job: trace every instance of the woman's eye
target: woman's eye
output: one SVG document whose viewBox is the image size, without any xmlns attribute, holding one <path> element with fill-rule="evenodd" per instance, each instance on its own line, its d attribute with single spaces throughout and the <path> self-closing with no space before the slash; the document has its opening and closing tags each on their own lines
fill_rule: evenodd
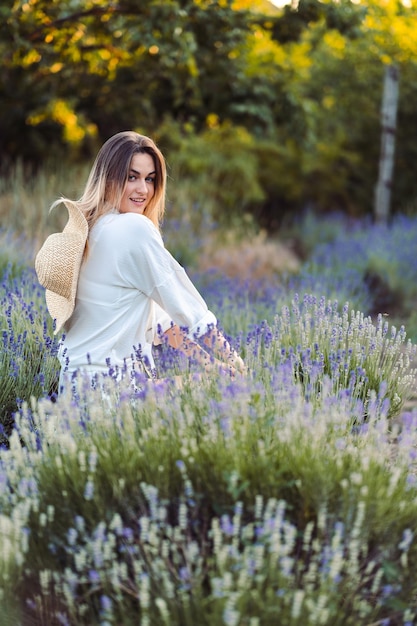
<svg viewBox="0 0 417 626">
<path fill-rule="evenodd" d="M 128 177 L 128 181 L 132 181 L 135 180 L 136 177 L 133 175 L 129 175 Z"/>
<path fill-rule="evenodd" d="M 146 180 L 147 183 L 153 183 L 155 182 L 155 178 L 151 177 L 147 177 Z"/>
</svg>

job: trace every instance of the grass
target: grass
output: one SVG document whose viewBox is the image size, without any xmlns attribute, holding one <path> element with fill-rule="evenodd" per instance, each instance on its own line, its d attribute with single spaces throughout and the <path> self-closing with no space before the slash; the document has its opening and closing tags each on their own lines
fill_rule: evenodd
<svg viewBox="0 0 417 626">
<path fill-rule="evenodd" d="M 391 462 L 393 433 L 384 402 L 374 395 L 369 406 L 367 428 L 352 429 L 352 399 L 334 394 L 330 382 L 323 387 L 321 397 L 306 401 L 301 385 L 295 384 L 288 366 L 280 366 L 267 387 L 254 376 L 234 381 L 213 377 L 196 385 L 189 379 L 181 391 L 168 381 L 147 387 L 135 402 L 126 390 L 109 388 L 107 401 L 89 390 L 77 405 L 62 396 L 54 405 L 44 400 L 23 409 L 8 452 L 2 455 L 2 469 L 10 484 L 0 497 L 4 518 L 19 520 L 17 547 L 12 559 L 22 563 L 12 584 L 24 617 L 38 623 L 103 624 L 103 611 L 110 624 L 157 624 L 164 620 L 171 624 L 244 624 L 257 623 L 342 624 L 370 623 L 414 611 L 415 551 L 412 531 L 416 513 L 412 454 L 416 443 L 415 416 L 397 432 L 396 460 Z"/>
<path fill-rule="evenodd" d="M 255 252 L 256 242 L 265 243 L 261 236 L 254 236 L 254 247 L 245 254 L 244 231 L 222 240 L 222 246 L 254 262 L 254 271 L 239 277 L 232 258 L 230 275 L 210 264 L 210 255 L 197 255 L 208 231 L 212 251 L 217 226 L 206 217 L 199 220 L 186 209 L 183 224 L 190 236 L 165 223 L 165 236 L 179 252 L 233 345 L 241 351 L 249 368 L 249 375 L 230 378 L 213 373 L 202 378 L 166 345 L 156 355 L 161 378 L 153 384 L 138 378 L 138 391 L 107 377 L 104 393 L 93 390 L 80 379 L 77 398 L 55 395 L 58 372 L 56 357 L 57 343 L 31 263 L 34 240 L 15 249 L 22 232 L 4 218 L 0 320 L 2 327 L 0 418 L 3 429 L 0 457 L 0 593 L 3 623 L 19 626 L 139 626 L 287 626 L 393 626 L 416 623 L 417 615 L 417 547 L 415 536 L 417 513 L 417 412 L 405 407 L 415 388 L 415 346 L 403 328 L 382 313 L 369 315 L 373 294 L 368 291 L 358 249 L 379 273 L 395 248 L 380 242 L 401 239 L 401 227 L 407 231 L 390 275 L 390 286 L 414 296 L 407 283 L 417 272 L 411 253 L 413 218 L 398 219 L 390 231 L 327 232 L 324 247 L 314 246 L 310 237 L 321 228 L 309 229 L 309 257 L 297 270 L 281 273 L 274 258 Z M 334 276 L 322 269 L 331 258 Z M 33 217 L 22 216 L 22 224 L 28 225 Z M 350 261 L 340 262 L 337 251 Z"/>
</svg>

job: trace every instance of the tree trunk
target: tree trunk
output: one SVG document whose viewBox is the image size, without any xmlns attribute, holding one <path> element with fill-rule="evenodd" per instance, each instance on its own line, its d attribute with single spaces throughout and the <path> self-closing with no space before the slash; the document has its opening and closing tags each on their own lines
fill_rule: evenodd
<svg viewBox="0 0 417 626">
<path fill-rule="evenodd" d="M 382 125 L 381 148 L 379 167 L 379 176 L 375 191 L 374 217 L 377 222 L 387 223 L 389 215 L 392 183 L 392 177 L 394 161 L 395 143 L 396 122 L 399 86 L 399 69 L 395 66 L 391 65 L 386 68 L 384 83 L 384 87 L 382 109 L 381 113 L 382 117 Z"/>
</svg>

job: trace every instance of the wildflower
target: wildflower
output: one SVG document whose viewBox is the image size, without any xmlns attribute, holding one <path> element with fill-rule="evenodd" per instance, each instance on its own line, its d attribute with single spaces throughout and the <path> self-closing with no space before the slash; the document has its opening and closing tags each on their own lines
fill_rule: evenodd
<svg viewBox="0 0 417 626">
<path fill-rule="evenodd" d="M 96 569 L 95 571 L 93 568 L 93 570 L 89 570 L 88 575 L 89 581 L 92 583 L 96 583 L 100 582 L 100 576 Z"/>
<path fill-rule="evenodd" d="M 294 592 L 293 601 L 291 612 L 291 617 L 294 619 L 298 619 L 300 616 L 303 602 L 305 594 L 304 590 L 299 589 Z"/>
<path fill-rule="evenodd" d="M 408 551 L 409 548 L 413 539 L 414 533 L 408 528 L 404 530 L 402 540 L 398 546 L 400 550 L 404 551 Z"/>
<path fill-rule="evenodd" d="M 57 611 L 55 615 L 58 621 L 61 626 L 70 626 L 70 622 L 68 616 L 62 612 L 61 611 Z"/>
<path fill-rule="evenodd" d="M 84 494 L 84 498 L 87 500 L 92 500 L 94 495 L 94 485 L 93 481 L 89 478 L 85 486 Z"/>
<path fill-rule="evenodd" d="M 220 522 L 221 524 L 221 529 L 223 533 L 227 536 L 232 536 L 234 528 L 229 515 L 226 514 L 222 515 Z"/>
<path fill-rule="evenodd" d="M 112 609 L 112 602 L 110 598 L 106 595 L 101 595 L 100 598 L 100 603 L 101 609 L 105 612 L 110 612 Z"/>
<path fill-rule="evenodd" d="M 67 541 L 70 546 L 74 546 L 76 542 L 78 535 L 78 533 L 76 529 L 74 528 L 70 528 L 67 532 Z"/>
</svg>

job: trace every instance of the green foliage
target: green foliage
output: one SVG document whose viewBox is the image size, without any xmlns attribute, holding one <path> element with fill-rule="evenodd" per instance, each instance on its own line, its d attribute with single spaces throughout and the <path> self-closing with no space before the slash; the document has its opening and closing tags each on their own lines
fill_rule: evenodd
<svg viewBox="0 0 417 626">
<path fill-rule="evenodd" d="M 13 583 L 23 618 L 54 623 L 60 615 L 81 626 L 103 623 L 104 617 L 121 625 L 166 623 L 184 626 L 215 623 L 274 624 L 311 624 L 348 625 L 402 615 L 411 619 L 415 611 L 415 545 L 411 529 L 416 512 L 414 488 L 408 484 L 408 457 L 416 437 L 409 432 L 391 463 L 393 445 L 383 407 L 377 402 L 371 407 L 369 429 L 359 434 L 350 429 L 349 399 L 336 398 L 326 386 L 320 400 L 305 403 L 300 390 L 281 372 L 273 383 L 263 387 L 255 380 L 204 379 L 197 385 L 190 378 L 180 390 L 168 381 L 144 388 L 139 402 L 108 386 L 106 398 L 88 390 L 78 406 L 63 396 L 55 405 L 43 401 L 23 410 L 18 418 L 19 434 L 26 444 L 23 450 L 16 432 L 12 438 L 9 452 L 1 458 L 14 496 L 0 492 L 0 506 L 6 523 L 15 518 L 14 531 L 19 540 L 15 547 L 19 564 Z M 35 422 L 35 433 L 28 425 Z"/>
<path fill-rule="evenodd" d="M 23 271 L 27 267 L 30 257 L 30 252 L 32 248 L 32 244 L 24 237 L 13 234 L 13 231 L 7 230 L 0 230 L 0 276 L 7 276 L 8 280 L 20 277 Z"/>
<path fill-rule="evenodd" d="M 403 324 L 414 310 L 417 296 L 415 273 L 415 260 L 414 249 L 417 232 L 416 218 L 397 214 L 388 225 L 349 220 L 340 215 L 330 218 L 306 218 L 305 225 L 301 225 L 298 233 L 301 240 L 301 248 L 307 249 L 315 241 L 320 243 L 305 263 L 303 271 L 319 277 L 331 274 L 335 280 L 346 282 L 350 272 L 356 280 L 357 284 L 362 283 L 369 291 L 369 300 L 365 310 L 374 315 L 381 313 L 392 315 Z M 305 227 L 311 222 L 313 226 L 306 232 Z M 320 239 L 320 223 L 323 227 Z M 334 227 L 339 224 L 338 232 Z"/>
<path fill-rule="evenodd" d="M 197 135 L 193 133 L 180 134 L 177 125 L 167 122 L 158 135 L 160 145 L 167 146 L 168 160 L 170 172 L 168 199 L 172 198 L 177 203 L 176 190 L 184 188 L 188 203 L 193 206 L 194 222 L 207 214 L 225 226 L 229 226 L 252 205 L 260 202 L 264 197 L 259 181 L 258 162 L 254 151 L 255 139 L 244 129 L 226 124 Z"/>
<path fill-rule="evenodd" d="M 333 213 L 325 216 L 316 215 L 312 210 L 307 210 L 302 215 L 298 215 L 296 219 L 288 217 L 282 226 L 281 233 L 284 238 L 288 238 L 295 241 L 295 247 L 300 257 L 304 260 L 310 259 L 313 254 L 321 245 L 335 241 L 343 231 L 347 229 L 349 223 L 344 214 L 340 213 Z"/>
<path fill-rule="evenodd" d="M 10 518 L 0 513 L 0 535 L 1 539 L 0 564 L 0 594 L 2 606 L 2 620 L 4 624 L 18 624 L 20 611 L 18 606 L 16 606 L 15 595 L 16 588 L 14 583 L 19 577 L 21 573 L 21 564 L 16 556 L 19 551 L 20 541 L 19 530 Z"/>
<path fill-rule="evenodd" d="M 53 201 L 60 195 L 66 195 L 70 197 L 79 197 L 88 175 L 88 167 L 82 164 L 76 164 L 65 161 L 57 161 L 48 160 L 43 166 L 35 171 L 20 160 L 0 172 L 0 223 L 4 232 L 0 232 L 2 243 L 2 253 L 6 256 L 5 263 L 16 262 L 20 264 L 32 265 L 34 256 L 48 234 L 62 230 L 68 218 L 67 212 L 64 206 L 60 206 L 53 212 L 49 214 L 49 208 Z"/>
<path fill-rule="evenodd" d="M 62 395 L 52 402 L 47 396 L 56 389 L 57 365 L 51 325 L 45 309 L 43 293 L 30 270 L 10 265 L 1 282 L 3 342 L 0 361 L 2 387 L 0 423 L 17 409 L 15 432 L 7 438 L 8 450 L 0 450 L 0 589 L 3 618 L 14 624 L 29 623 L 128 626 L 240 624 L 244 626 L 300 625 L 353 626 L 363 623 L 412 622 L 416 615 L 417 547 L 413 536 L 416 514 L 416 413 L 400 414 L 415 385 L 415 347 L 381 315 L 376 322 L 347 306 L 341 311 L 338 303 L 311 295 L 287 303 L 295 287 L 259 284 L 253 293 L 205 275 L 200 280 L 227 331 L 239 339 L 250 374 L 241 377 L 184 375 L 180 381 L 170 377 L 179 373 L 185 362 L 175 358 L 163 362 L 170 350 L 163 348 L 159 357 L 166 378 L 144 384 L 138 393 L 109 381 L 101 392 L 80 383 L 78 400 Z M 231 129 L 221 126 L 211 135 L 176 137 L 174 126 L 160 138 L 178 150 L 184 169 L 189 155 L 199 185 L 205 182 L 194 142 L 209 154 L 214 180 L 220 175 L 219 160 L 229 177 L 227 185 L 255 170 L 252 161 L 247 167 L 228 144 Z M 391 229 L 368 230 L 369 263 L 393 280 L 410 265 L 407 250 L 414 251 L 412 222 L 401 221 Z M 186 186 L 179 185 L 170 209 L 183 227 L 171 234 L 171 218 L 166 221 L 166 240 L 182 246 L 191 263 L 197 256 L 201 236 L 214 227 L 211 218 L 197 206 L 198 186 L 189 200 Z M 355 245 L 355 237 L 338 218 L 323 225 L 309 215 L 301 229 L 309 253 L 321 238 L 337 249 L 330 269 L 340 271 L 336 263 L 358 262 L 359 255 L 345 252 L 336 231 Z M 25 265 L 33 249 L 21 241 L 18 254 L 11 234 L 1 239 L 7 256 Z M 250 138 L 243 130 L 238 140 L 245 155 L 253 149 Z M 33 206 L 42 206 L 41 175 L 34 189 Z M 396 253 L 391 264 L 374 250 L 390 248 Z M 27 224 L 26 202 L 19 218 Z"/>
<path fill-rule="evenodd" d="M 360 35 L 361 22 L 366 12 L 366 8 L 362 5 L 357 7 L 358 3 L 354 3 L 344 0 L 336 4 L 332 2 L 322 2 L 319 0 L 299 0 L 296 12 L 290 5 L 286 5 L 282 15 L 275 17 L 272 23 L 272 33 L 274 38 L 282 44 L 300 40 L 304 32 L 313 24 L 320 22 L 324 22 L 327 30 L 336 30 L 349 38 L 354 38 Z"/>
<path fill-rule="evenodd" d="M 49 158 L 61 159 L 63 152 L 77 162 L 92 157 L 100 143 L 114 132 L 133 127 L 145 133 L 157 135 L 167 116 L 185 130 L 184 142 L 189 143 L 190 128 L 197 134 L 190 158 L 199 172 L 204 163 L 206 141 L 216 152 L 220 129 L 231 128 L 223 157 L 231 158 L 230 169 L 237 177 L 242 167 L 235 162 L 239 151 L 248 159 L 247 174 L 252 166 L 258 171 L 248 188 L 250 210 L 266 228 L 277 229 L 284 215 L 312 205 L 325 212 L 336 209 L 358 216 L 372 211 L 380 148 L 382 83 L 385 65 L 395 62 L 400 72 L 400 95 L 392 210 L 399 211 L 417 195 L 415 179 L 409 166 L 416 158 L 415 136 L 417 127 L 415 108 L 416 50 L 414 33 L 415 7 L 391 0 L 382 4 L 372 0 L 358 2 L 301 0 L 297 9 L 287 6 L 281 11 L 268 10 L 261 3 L 225 0 L 146 0 L 139 4 L 125 1 L 109 5 L 103 1 L 52 3 L 41 0 L 26 3 L 7 2 L 1 9 L 0 34 L 1 70 L 0 103 L 3 114 L 0 124 L 4 153 L 13 160 L 19 157 L 36 164 Z M 236 184 L 230 188 L 228 201 L 237 215 L 242 210 L 241 193 Z M 195 169 L 183 170 L 192 187 Z M 242 146 L 242 127 L 246 130 L 248 141 Z M 176 152 L 167 154 L 174 164 Z M 201 148 L 198 160 L 194 149 Z M 249 142 L 254 150 L 248 155 Z"/>
<path fill-rule="evenodd" d="M 346 391 L 353 401 L 360 400 L 359 408 L 364 412 L 351 418 L 361 421 L 367 414 L 367 404 L 377 395 L 380 402 L 389 401 L 389 416 L 397 415 L 413 391 L 415 372 L 411 367 L 416 355 L 416 348 L 406 337 L 404 329 L 396 330 L 380 315 L 375 326 L 370 318 L 350 309 L 347 304 L 340 313 L 337 302 L 326 302 L 324 298 L 319 300 L 313 296 L 306 295 L 301 303 L 295 298 L 290 306 L 284 306 L 281 313 L 276 315 L 272 325 L 265 324 L 262 333 L 264 345 L 261 352 L 267 366 L 264 373 L 268 377 L 278 364 L 291 363 L 297 381 L 302 384 L 307 397 L 319 396 L 324 385 L 330 384 L 335 393 Z M 247 341 L 246 358 L 247 364 L 257 370 L 259 355 L 252 356 L 251 341 Z M 260 341 L 255 335 L 252 342 Z"/>
<path fill-rule="evenodd" d="M 6 150 L 15 157 L 21 154 L 17 133 L 27 125 L 37 127 L 40 145 L 27 145 L 24 155 L 35 158 L 37 152 L 46 153 L 51 135 L 55 135 L 55 142 L 75 147 L 85 144 L 99 132 L 102 138 L 127 127 L 145 126 L 148 132 L 154 131 L 166 112 L 182 120 L 194 119 L 200 126 L 209 112 L 227 108 L 235 98 L 234 92 L 245 79 L 238 56 L 232 60 L 233 51 L 244 41 L 248 27 L 245 12 L 232 10 L 230 1 L 196 3 L 191 0 L 162 2 L 120 3 L 116 6 L 100 1 L 88 4 L 76 0 L 69 5 L 39 1 L 6 8 L 7 35 L 3 45 L 4 84 L 20 83 L 19 102 L 25 102 L 24 91 L 28 92 L 29 100 L 23 112 L 9 92 L 4 91 L 3 95 L 15 123 L 4 128 Z"/>
<path fill-rule="evenodd" d="M 56 346 L 51 338 L 52 334 L 52 324 L 46 314 L 43 289 L 35 281 L 33 271 L 26 268 L 15 278 L 6 270 L 3 276 L 0 291 L 0 320 L 2 331 L 2 344 L 0 354 L 0 375 L 2 382 L 0 389 L 0 443 L 4 444 L 13 426 L 14 421 L 13 414 L 23 402 L 29 402 L 32 397 L 36 398 L 53 395 L 57 390 L 57 381 L 59 366 L 56 356 Z"/>
</svg>

